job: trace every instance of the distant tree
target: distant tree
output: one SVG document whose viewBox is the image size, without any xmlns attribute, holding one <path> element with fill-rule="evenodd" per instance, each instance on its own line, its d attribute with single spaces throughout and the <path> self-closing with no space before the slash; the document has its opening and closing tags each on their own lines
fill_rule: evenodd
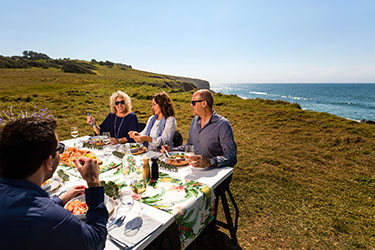
<svg viewBox="0 0 375 250">
<path fill-rule="evenodd" d="M 114 66 L 114 63 L 107 60 L 105 63 L 106 66 L 110 67 Z"/>
<path fill-rule="evenodd" d="M 27 59 L 34 60 L 38 60 L 42 59 L 43 60 L 47 60 L 51 58 L 49 56 L 45 54 L 32 51 L 24 51 L 23 53 L 23 57 Z"/>
</svg>

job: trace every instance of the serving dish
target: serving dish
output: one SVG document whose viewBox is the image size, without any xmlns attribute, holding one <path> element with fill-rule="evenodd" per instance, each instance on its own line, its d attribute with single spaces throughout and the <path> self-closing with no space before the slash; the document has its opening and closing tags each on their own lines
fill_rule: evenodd
<svg viewBox="0 0 375 250">
<path fill-rule="evenodd" d="M 133 154 L 139 151 L 143 146 L 143 144 L 139 143 L 129 143 L 131 153 L 133 153 Z"/>
<path fill-rule="evenodd" d="M 104 195 L 104 202 L 106 206 L 110 216 L 112 215 L 116 206 L 116 201 L 110 197 L 106 195 Z M 84 193 L 83 195 L 81 195 L 72 199 L 65 204 L 64 208 L 70 211 L 70 204 L 77 202 L 77 201 L 81 203 L 86 203 L 85 197 Z M 86 219 L 86 213 L 88 209 L 88 207 L 86 208 L 82 214 L 75 214 L 76 217 L 82 220 Z"/>
<path fill-rule="evenodd" d="M 168 152 L 169 156 L 169 157 L 165 155 L 165 157 L 164 162 L 167 164 L 177 166 L 185 166 L 189 164 L 185 156 L 185 152 L 181 151 L 171 151 L 173 152 Z"/>
</svg>

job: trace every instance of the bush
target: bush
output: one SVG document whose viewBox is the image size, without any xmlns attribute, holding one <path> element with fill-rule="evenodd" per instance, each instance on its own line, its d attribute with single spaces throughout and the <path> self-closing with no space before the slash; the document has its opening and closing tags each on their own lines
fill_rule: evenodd
<svg viewBox="0 0 375 250">
<path fill-rule="evenodd" d="M 83 65 L 81 65 L 75 62 L 71 61 L 65 61 L 62 67 L 62 71 L 64 72 L 71 73 L 90 74 L 96 74 L 93 72 L 89 69 Z"/>
</svg>

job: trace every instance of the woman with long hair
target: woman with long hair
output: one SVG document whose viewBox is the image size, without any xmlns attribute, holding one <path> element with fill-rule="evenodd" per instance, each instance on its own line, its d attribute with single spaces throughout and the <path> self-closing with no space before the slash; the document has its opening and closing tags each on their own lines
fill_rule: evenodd
<svg viewBox="0 0 375 250">
<path fill-rule="evenodd" d="M 175 109 L 171 99 L 167 94 L 167 93 L 163 91 L 154 95 L 152 101 L 152 109 L 154 114 L 148 120 L 144 130 L 140 133 L 133 131 L 129 133 L 131 138 L 133 138 L 136 142 L 144 144 L 149 150 L 154 151 L 160 151 L 162 145 L 168 145 L 173 146 L 173 137 L 176 130 L 177 124 L 175 117 Z"/>
</svg>

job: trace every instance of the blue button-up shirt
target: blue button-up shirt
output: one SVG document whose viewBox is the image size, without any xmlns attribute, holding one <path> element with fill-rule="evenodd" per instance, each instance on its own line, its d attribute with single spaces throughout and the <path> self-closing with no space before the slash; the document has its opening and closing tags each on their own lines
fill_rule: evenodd
<svg viewBox="0 0 375 250">
<path fill-rule="evenodd" d="M 108 217 L 108 212 L 104 204 L 104 191 L 103 187 L 90 188 L 85 191 L 86 195 L 86 201 L 89 208 L 86 223 L 78 219 L 70 212 L 62 207 L 62 201 L 57 196 L 52 200 L 45 191 L 33 183 L 26 180 L 19 180 L 0 178 L 0 248 L 5 250 L 12 249 L 61 249 L 65 250 L 70 249 L 104 249 L 107 233 L 106 224 Z"/>
<path fill-rule="evenodd" d="M 234 139 L 232 128 L 228 120 L 222 116 L 219 115 L 214 111 L 209 121 L 201 128 L 201 119 L 198 115 L 192 121 L 189 132 L 189 137 L 187 143 L 178 147 L 177 147 L 172 150 L 179 151 L 184 151 L 187 144 L 191 144 L 194 145 L 195 155 L 201 155 L 205 158 L 215 158 L 218 167 L 227 166 L 234 166 L 237 162 L 237 154 L 236 145 Z"/>
</svg>

